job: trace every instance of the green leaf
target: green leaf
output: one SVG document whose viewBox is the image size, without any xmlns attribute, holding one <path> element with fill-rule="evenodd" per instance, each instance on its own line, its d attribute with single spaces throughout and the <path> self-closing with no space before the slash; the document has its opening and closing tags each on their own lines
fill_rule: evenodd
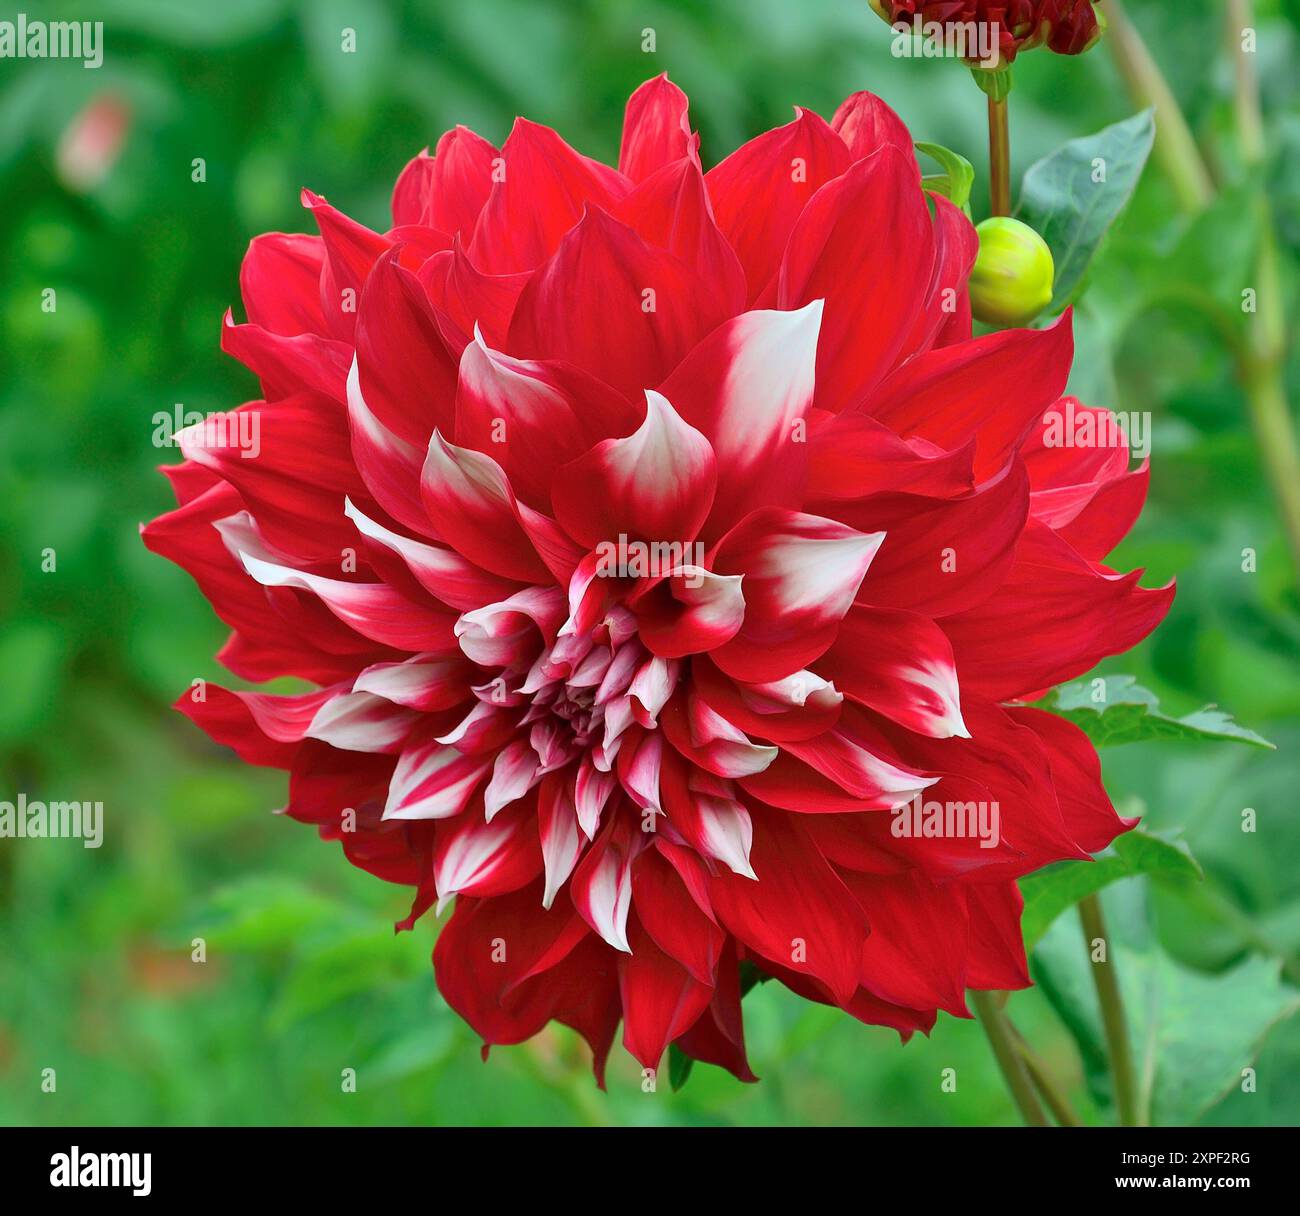
<svg viewBox="0 0 1300 1216">
<path fill-rule="evenodd" d="M 1155 138 L 1153 112 L 1149 108 L 1094 135 L 1072 140 L 1030 167 L 1023 179 L 1017 216 L 1044 237 L 1054 254 L 1056 277 L 1051 312 L 1060 312 L 1080 291 L 1088 267 L 1106 233 L 1132 197 Z M 1099 173 L 1104 173 L 1104 180 L 1096 180 Z"/>
<path fill-rule="evenodd" d="M 1139 944 L 1120 941 L 1122 920 L 1108 909 L 1114 961 L 1118 971 L 1142 1103 L 1154 1125 L 1192 1125 L 1242 1081 L 1242 1071 L 1251 1064 L 1271 1028 L 1300 1008 L 1300 995 L 1281 983 L 1279 961 L 1252 957 L 1229 971 L 1209 975 L 1186 968 L 1169 957 L 1153 939 Z M 1109 1091 L 1103 1032 L 1086 950 L 1077 924 L 1065 919 L 1053 927 L 1034 952 L 1034 976 L 1078 1043 L 1093 1094 L 1105 1100 Z"/>
<path fill-rule="evenodd" d="M 1061 715 L 1083 729 L 1097 746 L 1114 745 L 1153 739 L 1191 740 L 1209 738 L 1243 743 L 1273 750 L 1274 745 L 1256 733 L 1234 722 L 1230 716 L 1211 705 L 1181 718 L 1174 718 L 1159 711 L 1157 695 L 1137 684 L 1133 676 L 1117 674 L 1059 687 L 1038 703 L 1039 707 Z"/>
<path fill-rule="evenodd" d="M 689 1078 L 695 1061 L 674 1043 L 669 1046 L 669 1076 L 671 1089 L 676 1093 L 681 1090 Z"/>
<path fill-rule="evenodd" d="M 1169 881 L 1201 880 L 1204 874 L 1184 842 L 1135 829 L 1117 838 L 1110 850 L 1093 861 L 1064 862 L 1020 879 L 1020 887 L 1024 900 L 1022 931 L 1027 948 L 1033 947 L 1058 916 L 1086 896 L 1094 893 L 1120 879 L 1142 874 Z"/>
<path fill-rule="evenodd" d="M 923 186 L 944 195 L 969 216 L 970 212 L 968 203 L 974 180 L 974 171 L 970 162 L 958 154 L 939 144 L 917 141 L 915 148 L 941 165 L 944 173 L 923 177 Z"/>
</svg>

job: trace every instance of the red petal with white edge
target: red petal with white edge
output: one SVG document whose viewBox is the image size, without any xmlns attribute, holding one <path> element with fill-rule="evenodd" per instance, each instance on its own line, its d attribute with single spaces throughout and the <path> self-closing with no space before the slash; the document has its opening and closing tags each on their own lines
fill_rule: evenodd
<svg viewBox="0 0 1300 1216">
<path fill-rule="evenodd" d="M 510 808 L 488 823 L 471 814 L 456 824 L 439 829 L 433 860 L 439 913 L 451 896 L 459 894 L 478 897 L 497 896 L 526 887 L 542 870 L 542 860 L 538 837 L 536 805 L 531 801 Z"/>
<path fill-rule="evenodd" d="M 713 554 L 713 568 L 720 573 L 742 575 L 746 607 L 744 625 L 733 640 L 711 653 L 715 663 L 730 676 L 752 682 L 776 681 L 809 665 L 833 643 L 841 622 L 885 536 L 884 532 L 862 533 L 830 519 L 768 508 L 753 513 L 724 537 Z"/>
<path fill-rule="evenodd" d="M 794 312 L 759 310 L 737 316 L 709 335 L 685 359 L 661 389 L 678 413 L 709 440 L 717 459 L 718 489 L 706 532 L 716 538 L 753 506 L 767 504 L 796 505 L 801 492 L 805 451 L 803 418 L 812 406 L 816 357 L 822 314 L 820 301 Z"/>
<path fill-rule="evenodd" d="M 781 758 L 762 773 L 741 780 L 742 788 L 772 805 L 801 812 L 801 789 L 809 811 L 845 809 L 860 810 L 885 810 L 904 805 L 938 780 L 901 767 L 884 757 L 860 709 L 846 705 L 836 726 L 814 739 L 783 742 Z M 821 805 L 814 795 L 820 784 L 798 770 L 804 765 L 849 795 L 852 806 Z"/>
<path fill-rule="evenodd" d="M 942 626 L 950 639 L 964 688 L 998 700 L 1010 700 L 1082 675 L 1105 657 L 1127 651 L 1149 634 L 1166 614 L 1174 595 L 1174 583 L 1153 590 L 1137 586 L 1143 570 L 1121 575 L 1090 567 L 1064 542 L 1036 521 L 1030 521 L 1010 573 L 996 597 L 956 616 L 945 618 Z"/>
<path fill-rule="evenodd" d="M 631 182 L 640 182 L 664 166 L 682 158 L 689 158 L 698 165 L 699 137 L 691 132 L 688 114 L 689 104 L 686 94 L 663 74 L 643 84 L 631 94 L 626 104 L 618 168 Z"/>
<path fill-rule="evenodd" d="M 714 906 L 722 923 L 750 949 L 779 965 L 810 976 L 827 985 L 841 1003 L 847 1004 L 859 987 L 863 946 L 869 929 L 858 902 L 793 817 L 776 811 L 756 816 L 752 858 L 758 882 L 722 872 L 709 884 Z"/>
<path fill-rule="evenodd" d="M 1121 833 L 1137 825 L 1138 819 L 1119 816 L 1104 788 L 1098 752 L 1085 733 L 1072 723 L 1058 715 L 1026 707 L 1007 707 L 1006 714 L 1015 722 L 1033 731 L 1042 741 L 1065 824 L 1073 839 L 1088 853 L 1098 853 L 1106 847 Z"/>
<path fill-rule="evenodd" d="M 354 357 L 347 380 L 347 394 L 351 449 L 359 473 L 366 487 L 374 498 L 394 519 L 421 535 L 427 536 L 434 533 L 420 494 L 421 467 L 424 459 L 423 450 L 406 442 L 383 425 L 370 410 L 361 392 L 357 362 Z"/>
<path fill-rule="evenodd" d="M 461 233 L 466 241 L 470 239 L 481 211 L 493 187 L 493 172 L 501 155 L 495 146 L 461 124 L 441 136 L 435 149 L 424 215 L 416 222 L 426 224 L 449 234 Z"/>
<path fill-rule="evenodd" d="M 646 930 L 634 918 L 630 924 L 631 954 L 619 959 L 620 990 L 624 1017 L 623 1045 L 645 1068 L 656 1069 L 669 1042 L 685 1032 L 705 1012 L 713 995 L 713 988 L 695 978 L 675 960 L 660 950 Z"/>
<path fill-rule="evenodd" d="M 542 900 L 543 907 L 550 908 L 557 894 L 569 877 L 586 847 L 581 831 L 574 802 L 571 772 L 549 774 L 543 778 L 538 797 L 538 826 L 544 863 L 545 885 Z"/>
<path fill-rule="evenodd" d="M 425 290 L 440 322 L 440 332 L 454 353 L 459 355 L 478 329 L 489 344 L 500 347 L 505 343 L 511 319 L 520 293 L 530 277 L 528 273 L 492 275 L 481 273 L 467 257 L 458 236 L 449 250 L 433 255 L 419 269 L 417 277 Z M 448 333 L 448 321 L 454 328 L 454 333 Z"/>
<path fill-rule="evenodd" d="M 407 573 L 419 587 L 450 607 L 464 611 L 492 601 L 507 598 L 519 585 L 482 571 L 453 550 L 405 537 L 368 518 L 350 500 L 346 500 L 344 511 L 368 543 L 366 547 L 371 562 L 388 581 L 399 581 L 401 572 Z"/>
<path fill-rule="evenodd" d="M 930 619 L 905 611 L 859 607 L 855 607 L 844 619 L 836 642 L 817 664 L 847 695 L 916 732 L 938 738 L 954 736 L 969 737 L 960 713 L 960 688 L 950 643 L 941 629 Z"/>
<path fill-rule="evenodd" d="M 855 160 L 869 156 L 882 146 L 890 145 L 911 156 L 913 147 L 911 134 L 896 113 L 878 97 L 865 90 L 850 94 L 840 105 L 831 119 L 831 126 L 841 136 Z"/>
<path fill-rule="evenodd" d="M 392 778 L 383 818 L 409 820 L 444 819 L 460 814 L 468 804 L 475 790 L 492 766 L 492 756 L 470 756 L 435 740 L 410 746 L 401 754 Z"/>
<path fill-rule="evenodd" d="M 800 671 L 782 681 L 759 685 L 736 683 L 705 657 L 692 662 L 693 687 L 697 694 L 721 715 L 748 735 L 776 742 L 810 738 L 832 727 L 840 715 L 843 695 L 832 683 L 810 671 Z"/>
<path fill-rule="evenodd" d="M 461 648 L 471 660 L 483 666 L 500 666 L 515 670 L 527 670 L 545 643 L 552 641 L 565 617 L 566 610 L 563 592 L 558 587 L 528 587 L 504 600 L 463 614 L 454 627 Z"/>
<path fill-rule="evenodd" d="M 571 403 L 546 375 L 543 365 L 513 358 L 490 349 L 478 333 L 461 355 L 456 402 L 456 436 L 464 446 L 492 453 L 520 498 L 543 508 L 550 508 L 552 481 L 556 467 L 576 458 L 585 448 L 584 427 Z"/>
<path fill-rule="evenodd" d="M 368 692 L 353 692 L 334 697 L 319 708 L 305 733 L 342 750 L 373 753 L 395 753 L 400 751 L 404 740 L 422 716 Z"/>
<path fill-rule="evenodd" d="M 357 677 L 353 685 L 353 691 L 371 693 L 399 705 L 425 713 L 435 712 L 467 702 L 471 695 L 468 685 L 473 668 L 458 656 L 447 657 L 431 654 L 415 656 L 404 662 L 375 664 L 364 669 Z"/>
<path fill-rule="evenodd" d="M 176 433 L 176 441 L 187 458 L 218 473 L 236 489 L 264 535 L 280 550 L 303 560 L 337 567 L 344 548 L 353 542 L 341 510 L 342 495 L 363 490 L 349 457 L 346 426 L 341 409 L 333 402 L 312 394 L 301 394 L 272 403 L 254 402 L 224 414 L 212 415 Z M 304 450 L 314 453 L 310 468 L 301 458 Z"/>
<path fill-rule="evenodd" d="M 972 442 L 950 453 L 920 440 L 907 441 L 865 414 L 850 412 L 837 415 L 814 427 L 809 437 L 808 493 L 816 503 L 859 499 L 871 494 L 894 491 L 944 498 L 953 497 L 974 489 Z"/>
<path fill-rule="evenodd" d="M 632 891 L 631 876 L 632 863 L 647 843 L 644 833 L 639 830 L 636 818 L 624 812 L 611 821 L 589 848 L 572 876 L 570 890 L 574 906 L 583 918 L 611 947 L 630 954 L 627 930 Z"/>
<path fill-rule="evenodd" d="M 526 736 L 513 740 L 497 754 L 493 766 L 493 772 L 483 795 L 485 820 L 490 823 L 502 809 L 520 799 L 542 778 L 542 766 L 537 754 Z"/>
<path fill-rule="evenodd" d="M 969 493 L 950 499 L 891 493 L 871 496 L 856 503 L 839 503 L 834 514 L 851 525 L 883 528 L 887 537 L 863 581 L 856 600 L 861 604 L 912 610 L 934 618 L 963 611 L 993 596 L 1008 574 L 1028 513 L 1029 499 L 1027 478 L 1019 459 Z"/>
<path fill-rule="evenodd" d="M 949 450 L 971 439 L 976 440 L 975 474 L 980 480 L 1002 468 L 1046 410 L 1063 393 L 1073 357 L 1072 315 L 1068 310 L 1054 325 L 1042 330 L 1006 330 L 918 355 L 889 376 L 863 405 L 864 410 L 905 437 L 920 436 Z"/>
<path fill-rule="evenodd" d="M 574 364 L 631 397 L 660 384 L 693 346 L 727 317 L 726 306 L 680 257 L 647 244 L 638 234 L 598 207 L 590 207 L 576 226 L 565 235 L 554 255 L 539 269 L 521 293 L 510 328 L 509 348 L 525 357 L 559 359 Z"/>
<path fill-rule="evenodd" d="M 602 771 L 596 768 L 589 756 L 583 756 L 579 763 L 574 785 L 574 807 L 580 828 L 589 840 L 594 838 L 599 827 L 602 812 L 605 805 L 618 783 L 617 775 L 612 771 Z"/>
<path fill-rule="evenodd" d="M 687 565 L 680 568 L 635 603 L 639 639 L 655 654 L 666 659 L 707 652 L 735 637 L 744 620 L 745 604 L 741 576 L 720 576 L 695 565 Z"/>
<path fill-rule="evenodd" d="M 280 696 L 227 690 L 210 682 L 203 690 L 203 699 L 195 700 L 193 688 L 177 700 L 174 707 L 189 718 L 215 741 L 232 748 L 248 764 L 289 769 L 298 751 L 298 746 L 318 709 L 339 693 L 340 685 L 296 696 Z"/>
<path fill-rule="evenodd" d="M 283 565 L 267 562 L 243 552 L 240 556 L 248 574 L 265 587 L 291 587 L 309 592 L 320 600 L 332 614 L 362 636 L 399 650 L 448 652 L 455 646 L 454 615 L 442 613 L 406 599 L 383 583 L 351 583 L 295 570 Z"/>
<path fill-rule="evenodd" d="M 685 543 L 693 541 L 713 503 L 717 471 L 712 447 L 700 432 L 683 421 L 667 398 L 647 389 L 645 419 L 628 437 L 607 439 L 559 470 L 552 493 L 556 518 L 577 541 L 592 546 L 624 536 L 646 542 Z"/>
<path fill-rule="evenodd" d="M 852 158 L 842 138 L 816 113 L 796 106 L 796 121 L 762 135 L 743 145 L 707 173 L 706 180 L 718 224 L 740 258 L 749 282 L 748 303 L 758 301 L 775 283 L 782 253 L 791 231 L 809 198 L 823 185 L 848 169 Z"/>
<path fill-rule="evenodd" d="M 720 862 L 734 873 L 751 880 L 756 877 L 750 861 L 754 827 L 749 812 L 735 797 L 734 788 L 729 782 L 691 768 L 690 764 L 665 753 L 661 776 L 661 792 L 668 824 L 699 853 Z M 680 859 L 665 848 L 666 855 L 676 864 Z"/>
<path fill-rule="evenodd" d="M 633 867 L 633 900 L 638 920 L 657 946 L 689 972 L 698 982 L 712 986 L 715 982 L 719 957 L 726 939 L 724 934 L 698 906 L 674 868 L 658 849 L 648 849 L 639 856 Z"/>
<path fill-rule="evenodd" d="M 743 311 L 746 301 L 746 277 L 738 258 L 716 224 L 698 161 L 682 159 L 664 166 L 634 189 L 616 209 L 615 218 L 633 228 L 644 240 L 679 257 L 710 290 L 728 317 Z"/>
<path fill-rule="evenodd" d="M 456 366 L 442 339 L 427 296 L 415 275 L 397 262 L 397 249 L 380 256 L 364 286 L 358 308 L 355 340 L 360 389 L 370 410 L 388 430 L 413 445 L 424 447 L 435 426 L 450 434 L 455 418 Z"/>
<path fill-rule="evenodd" d="M 448 443 L 437 430 L 431 439 L 421 478 L 422 500 L 438 534 L 475 565 L 503 577 L 531 583 L 547 583 L 551 576 L 520 521 L 513 492 L 501 466 L 487 455 Z"/>
<path fill-rule="evenodd" d="M 736 778 L 761 772 L 777 759 L 778 751 L 775 747 L 756 744 L 700 697 L 692 693 L 685 696 L 678 694 L 663 710 L 660 720 L 661 726 L 669 741 L 679 754 L 707 772 L 723 778 Z"/>
<path fill-rule="evenodd" d="M 241 264 L 240 277 L 241 296 L 249 321 L 277 334 L 291 336 L 308 333 L 324 336 L 327 327 L 320 305 L 319 286 L 324 257 L 324 245 L 319 237 L 303 234 L 268 233 L 253 238 Z"/>
<path fill-rule="evenodd" d="M 608 209 L 626 194 L 630 184 L 621 174 L 576 152 L 554 130 L 519 118 L 502 150 L 503 167 L 479 216 L 468 252 L 480 270 L 495 274 L 532 270 L 548 258 L 578 221 L 588 203 Z"/>
<path fill-rule="evenodd" d="M 660 776 L 663 750 L 663 736 L 658 730 L 642 733 L 633 730 L 628 732 L 624 744 L 618 753 L 616 770 L 623 788 L 638 808 L 661 812 Z"/>
<path fill-rule="evenodd" d="M 933 229 L 914 156 L 887 145 L 817 192 L 804 209 L 793 230 L 782 262 L 777 297 L 780 308 L 797 307 L 818 299 L 826 301 L 817 362 L 817 400 L 820 407 L 837 413 L 858 401 L 886 375 L 897 362 L 924 303 L 934 258 Z M 846 276 L 846 265 L 858 268 Z"/>
</svg>

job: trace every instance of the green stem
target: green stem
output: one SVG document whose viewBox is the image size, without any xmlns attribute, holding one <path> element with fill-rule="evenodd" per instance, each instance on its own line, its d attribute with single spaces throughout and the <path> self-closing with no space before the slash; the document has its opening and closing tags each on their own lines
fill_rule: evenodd
<svg viewBox="0 0 1300 1216">
<path fill-rule="evenodd" d="M 1177 101 L 1138 31 L 1129 18 L 1120 0 L 1103 0 L 1102 6 L 1110 23 L 1107 40 L 1120 73 L 1137 105 L 1154 105 L 1156 121 L 1155 153 L 1172 185 L 1183 211 L 1196 212 L 1208 205 L 1214 194 L 1213 183 Z"/>
<path fill-rule="evenodd" d="M 991 993 L 971 991 L 970 998 L 988 1039 L 996 1061 L 1014 1101 L 1026 1123 L 1032 1126 L 1048 1126 L 1049 1123 L 1036 1094 L 1023 1058 L 1014 1041 L 1010 1023 Z"/>
<path fill-rule="evenodd" d="M 1082 1126 L 1082 1121 L 1071 1106 L 1063 1090 L 1057 1083 L 1044 1062 L 1033 1050 L 1014 1025 L 1007 1020 L 1017 1049 L 1036 1088 L 1058 1123 L 1063 1126 Z"/>
<path fill-rule="evenodd" d="M 1004 96 L 998 100 L 989 95 L 988 107 L 991 214 L 998 216 L 1010 215 L 1011 210 L 1010 171 L 1010 149 L 1008 99 Z"/>
<path fill-rule="evenodd" d="M 1104 1032 L 1107 1044 L 1117 1110 L 1121 1126 L 1141 1126 L 1132 1054 L 1112 946 L 1107 937 L 1102 909 L 1098 896 L 1094 893 L 1082 899 L 1077 905 L 1101 1011 Z M 1093 958 L 1094 945 L 1098 940 L 1103 944 L 1103 958 L 1100 962 Z"/>
<path fill-rule="evenodd" d="M 1234 110 L 1243 158 L 1248 164 L 1255 164 L 1263 159 L 1265 148 L 1262 116 L 1259 100 L 1258 80 L 1254 65 L 1254 55 L 1246 52 L 1242 42 L 1242 34 L 1246 28 L 1254 28 L 1252 0 L 1227 0 L 1226 20 L 1228 45 L 1233 57 L 1235 68 Z"/>
<path fill-rule="evenodd" d="M 1255 270 L 1256 309 L 1245 349 L 1239 352 L 1240 375 L 1245 391 L 1252 425 L 1266 473 L 1273 489 L 1296 573 L 1300 576 L 1300 455 L 1286 392 L 1285 367 L 1287 325 L 1272 204 L 1262 187 L 1254 202 L 1254 224 L 1260 235 Z M 1242 44 L 1242 31 L 1253 26 L 1253 7 L 1249 0 L 1227 0 L 1226 33 L 1233 56 L 1235 75 L 1235 115 L 1242 155 L 1248 170 L 1253 170 L 1264 160 L 1265 148 L 1258 82 L 1253 55 L 1246 52 Z"/>
</svg>

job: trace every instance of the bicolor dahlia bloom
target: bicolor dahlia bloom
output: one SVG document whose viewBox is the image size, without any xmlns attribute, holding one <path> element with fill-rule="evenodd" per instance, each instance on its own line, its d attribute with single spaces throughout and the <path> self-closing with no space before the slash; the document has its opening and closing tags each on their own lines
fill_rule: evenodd
<svg viewBox="0 0 1300 1216">
<path fill-rule="evenodd" d="M 907 1037 L 945 1010 L 966 1017 L 965 990 L 1026 986 L 1016 878 L 1058 859 L 1087 858 L 1127 827 L 1105 796 L 1093 747 L 1071 723 L 1020 703 L 1140 640 L 1160 620 L 1173 596 L 1101 564 L 1141 510 L 1147 469 L 1130 470 L 1127 449 L 1052 445 L 1048 429 L 1072 364 L 1071 321 L 973 338 L 965 288 L 977 241 L 960 209 L 923 191 L 908 131 L 877 97 L 852 95 L 829 123 L 808 109 L 703 172 L 683 93 L 662 76 L 630 97 L 617 170 L 579 154 L 550 129 L 519 119 L 501 150 L 461 127 L 405 167 L 393 193 L 394 227 L 380 234 L 304 192 L 320 235 L 265 234 L 252 241 L 240 276 L 247 322 L 225 317 L 222 345 L 260 378 L 263 398 L 181 433 L 184 462 L 168 469 L 180 506 L 145 527 L 145 543 L 188 569 L 232 632 L 220 659 L 246 681 L 299 676 L 317 687 L 292 696 L 209 688 L 182 696 L 178 708 L 248 762 L 289 770 L 287 814 L 339 842 L 354 865 L 415 890 L 407 927 L 433 905 L 455 904 L 433 951 L 440 990 L 489 1045 L 521 1042 L 558 1019 L 590 1041 L 599 1077 L 616 1030 L 643 1067 L 656 1067 L 669 1044 L 750 1080 L 741 1019 L 742 977 L 765 976 Z M 996 838 L 898 828 L 929 805 L 997 807 Z"/>
<path fill-rule="evenodd" d="M 1000 63 L 1009 65 L 1019 52 L 1043 45 L 1060 54 L 1074 55 L 1089 50 L 1103 31 L 1092 0 L 869 0 L 874 10 L 892 25 L 902 23 L 912 27 L 918 20 L 924 25 L 936 24 L 945 28 L 970 27 L 971 23 L 995 27 Z"/>
</svg>

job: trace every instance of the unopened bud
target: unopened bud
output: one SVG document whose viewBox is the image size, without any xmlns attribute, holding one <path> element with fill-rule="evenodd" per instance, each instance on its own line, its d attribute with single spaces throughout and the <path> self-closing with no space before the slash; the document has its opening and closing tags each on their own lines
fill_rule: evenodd
<svg viewBox="0 0 1300 1216">
<path fill-rule="evenodd" d="M 969 282 L 972 311 L 979 320 L 989 324 L 1006 326 L 1023 325 L 1034 319 L 1052 301 L 1055 265 L 1050 249 L 1042 237 L 1026 224 L 1007 216 L 993 216 L 978 224 L 979 251 Z"/>
</svg>

